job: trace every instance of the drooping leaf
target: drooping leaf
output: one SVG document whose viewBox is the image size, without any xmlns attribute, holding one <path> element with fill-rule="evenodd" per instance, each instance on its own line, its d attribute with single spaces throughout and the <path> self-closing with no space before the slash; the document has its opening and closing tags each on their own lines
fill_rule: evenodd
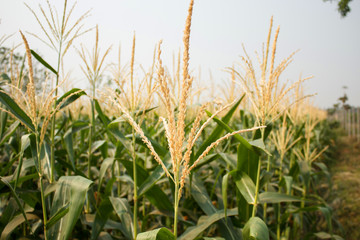
<svg viewBox="0 0 360 240">
<path fill-rule="evenodd" d="M 259 194 L 259 202 L 262 203 L 273 203 L 290 202 L 296 202 L 301 201 L 301 198 L 281 193 L 275 192 L 264 192 Z"/>
<path fill-rule="evenodd" d="M 210 144 L 218 139 L 221 135 L 224 130 L 223 127 L 222 127 L 218 125 L 212 132 L 209 137 L 205 140 L 199 148 L 195 155 L 195 159 L 199 157 L 203 152 Z M 228 124 L 230 120 L 235 112 L 237 108 L 243 99 L 245 95 L 245 93 L 231 108 L 221 120 L 223 122 L 227 124 Z"/>
<path fill-rule="evenodd" d="M 30 118 L 17 104 L 10 96 L 1 90 L 0 93 L 0 102 L 4 104 L 11 113 L 19 120 L 30 129 L 30 130 L 35 131 L 35 127 L 32 122 Z"/>
<path fill-rule="evenodd" d="M 269 240 L 269 232 L 267 227 L 263 220 L 257 217 L 253 217 L 249 219 L 249 220 L 245 225 L 243 229 L 242 236 L 243 234 L 243 240 Z"/>
<path fill-rule="evenodd" d="M 133 217 L 131 209 L 129 204 L 127 200 L 123 198 L 108 197 L 116 213 L 119 217 L 121 221 L 121 223 L 123 227 L 123 233 L 127 239 L 133 239 L 134 226 L 133 223 Z"/>
<path fill-rule="evenodd" d="M 157 166 L 153 172 L 149 176 L 140 186 L 138 190 L 138 197 L 139 197 L 146 193 L 152 186 L 156 184 L 156 183 L 165 173 L 161 166 Z M 168 169 L 171 165 L 170 161 L 169 160 L 168 162 L 165 162 L 165 165 Z"/>
<path fill-rule="evenodd" d="M 44 66 L 51 71 L 56 75 L 58 75 L 57 71 L 49 64 L 34 51 L 32 50 L 30 50 L 32 55 Z"/>
<path fill-rule="evenodd" d="M 210 226 L 215 223 L 219 220 L 226 217 L 224 210 L 220 210 L 209 216 L 201 216 L 196 226 L 188 227 L 186 231 L 177 239 L 182 240 L 190 240 L 195 239 L 198 235 L 202 233 Z M 233 216 L 237 215 L 238 209 L 234 208 L 235 209 L 231 209 L 227 212 L 227 216 Z M 212 238 L 207 238 L 210 239 Z"/>
<path fill-rule="evenodd" d="M 0 145 L 1 145 L 5 142 L 12 136 L 19 125 L 20 123 L 20 121 L 15 121 L 6 131 L 3 135 L 2 133 L 2 137 L 0 141 Z"/>
<path fill-rule="evenodd" d="M 177 239 L 175 237 L 167 228 L 163 227 L 163 228 L 156 229 L 151 231 L 141 233 L 137 235 L 137 240 L 173 240 Z"/>
<path fill-rule="evenodd" d="M 86 95 L 85 91 L 82 90 L 78 88 L 74 88 L 70 90 L 63 95 L 56 101 L 56 105 L 61 104 L 60 108 L 58 109 L 62 109 L 78 99 L 79 98 L 84 95 Z"/>
<path fill-rule="evenodd" d="M 222 181 L 222 193 L 224 208 L 225 220 L 227 223 L 227 213 L 228 197 L 227 193 L 228 183 L 229 173 L 226 173 L 223 178 Z"/>
<path fill-rule="evenodd" d="M 13 188 L 9 182 L 2 177 L 0 175 L 0 182 L 1 182 L 7 186 L 10 190 L 20 210 L 22 214 L 22 216 L 21 216 L 24 220 L 29 226 L 29 223 L 27 217 L 27 216 L 23 207 L 18 196 Z M 13 229 L 9 232 L 11 233 L 11 232 Z M 2 237 L 1 238 L 2 240 Z"/>
<path fill-rule="evenodd" d="M 94 240 L 98 239 L 98 237 L 99 235 L 106 223 L 109 218 L 110 214 L 112 213 L 113 207 L 108 197 L 101 202 L 99 207 L 96 213 L 94 222 L 92 228 L 91 239 Z"/>
<path fill-rule="evenodd" d="M 249 204 L 254 204 L 255 202 L 255 190 L 256 188 L 254 183 L 250 177 L 244 172 L 238 170 L 234 170 L 229 173 L 233 178 L 239 191 Z"/>
<path fill-rule="evenodd" d="M 324 232 L 318 232 L 313 234 L 315 235 L 315 236 L 320 239 L 330 239 L 339 240 L 343 240 L 343 238 L 338 235 L 328 233 Z"/>
<path fill-rule="evenodd" d="M 209 196 L 205 187 L 200 179 L 195 175 L 194 175 L 192 183 L 191 193 L 194 199 L 202 210 L 209 216 L 214 214 L 218 211 L 212 203 L 212 202 Z M 226 239 L 231 239 L 235 240 L 241 238 L 239 233 L 234 227 L 231 221 L 227 221 L 227 223 L 224 219 L 220 219 L 219 222 L 219 228 L 221 235 L 222 236 Z M 223 213 L 224 215 L 225 217 L 225 213 Z"/>
<path fill-rule="evenodd" d="M 46 228 L 47 229 L 51 228 L 56 222 L 66 215 L 69 211 L 69 204 L 67 204 L 61 208 L 47 221 Z"/>
<path fill-rule="evenodd" d="M 99 177 L 98 192 L 100 192 L 101 184 L 102 186 L 103 179 L 108 168 L 113 165 L 115 158 L 106 158 L 102 163 L 100 169 Z"/>
<path fill-rule="evenodd" d="M 95 108 L 101 121 L 104 125 L 105 127 L 110 123 L 110 119 L 104 114 L 98 101 L 95 98 L 94 102 L 95 104 Z"/>
<path fill-rule="evenodd" d="M 91 148 L 91 152 L 92 154 L 101 147 L 105 144 L 106 144 L 106 140 L 98 140 L 100 141 L 96 141 L 92 144 Z"/>
<path fill-rule="evenodd" d="M 56 222 L 54 226 L 50 228 L 47 234 L 48 239 L 68 239 L 79 217 L 84 204 L 87 192 L 89 188 L 92 183 L 92 181 L 80 176 L 62 176 L 59 180 L 57 184 L 57 188 L 54 195 L 50 216 L 54 216 L 64 205 L 69 204 L 69 212 L 62 218 Z"/>
<path fill-rule="evenodd" d="M 11 220 L 5 227 L 1 234 L 1 240 L 6 240 L 10 238 L 11 234 L 18 226 L 26 221 L 31 220 L 35 220 L 40 218 L 37 215 L 29 213 L 26 213 L 25 218 L 24 215 L 18 215 Z"/>
<path fill-rule="evenodd" d="M 151 188 L 144 193 L 148 200 L 155 206 L 161 210 L 165 210 L 172 211 L 174 210 L 173 205 L 170 201 L 168 197 L 161 189 L 161 188 L 154 184 Z M 137 164 L 136 166 L 137 168 L 137 177 L 138 183 L 139 185 L 143 184 L 145 180 L 149 177 L 149 175 L 146 170 Z M 131 161 L 123 160 L 119 160 L 124 166 L 126 169 L 129 175 L 133 178 L 133 164 Z"/>
</svg>

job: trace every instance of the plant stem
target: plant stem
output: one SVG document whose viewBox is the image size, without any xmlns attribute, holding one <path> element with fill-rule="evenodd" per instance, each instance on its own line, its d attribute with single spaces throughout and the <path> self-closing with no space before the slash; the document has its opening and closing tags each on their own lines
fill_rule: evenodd
<svg viewBox="0 0 360 240">
<path fill-rule="evenodd" d="M 47 240 L 47 231 L 46 227 L 47 223 L 47 210 L 45 200 L 44 188 L 43 183 L 43 174 L 40 156 L 40 152 L 41 150 L 39 144 L 39 137 L 37 132 L 35 135 L 36 140 L 36 144 L 38 167 L 38 171 L 40 183 L 41 201 L 43 214 L 43 218 L 44 232 L 45 240 Z"/>
<path fill-rule="evenodd" d="M 175 188 L 174 195 L 175 193 L 174 200 L 174 234 L 176 240 L 177 238 L 177 231 L 178 217 L 178 213 L 179 195 L 179 171 L 178 171 L 174 173 L 175 181 Z"/>
<path fill-rule="evenodd" d="M 256 188 L 255 193 L 254 204 L 252 213 L 252 217 L 255 217 L 257 209 L 258 201 L 259 192 L 260 184 L 260 180 L 261 162 L 261 157 L 259 157 L 257 173 L 256 182 Z M 264 142 L 264 132 L 265 128 L 262 128 L 260 129 L 261 133 L 261 137 L 263 140 Z"/>
<path fill-rule="evenodd" d="M 258 165 L 257 176 L 256 181 L 256 185 L 255 196 L 253 209 L 252 213 L 252 217 L 255 217 L 256 214 L 258 201 L 259 191 L 260 174 L 261 166 L 261 158 L 259 158 Z"/>
<path fill-rule="evenodd" d="M 134 206 L 133 213 L 134 219 L 133 217 L 134 233 L 134 240 L 136 240 L 137 236 L 137 222 L 138 204 L 137 183 L 137 175 L 136 162 L 136 158 L 135 143 L 136 145 L 135 131 L 133 127 L 132 129 L 132 144 L 133 150 L 132 154 L 133 162 L 133 170 L 134 188 L 134 197 L 133 195 L 134 201 Z"/>
<path fill-rule="evenodd" d="M 56 117 L 56 113 L 55 113 L 52 118 L 51 121 L 51 146 L 50 165 L 51 166 L 50 173 L 50 183 L 53 183 L 55 179 L 54 173 L 55 169 L 55 143 L 55 129 Z M 62 35 L 59 42 L 59 47 L 58 56 L 56 81 L 55 90 L 55 98 L 53 108 L 54 112 L 55 111 L 57 102 L 58 89 L 57 87 L 59 83 L 59 75 L 61 60 L 62 40 Z"/>
<path fill-rule="evenodd" d="M 264 203 L 263 216 L 264 221 L 266 222 L 267 214 L 267 203 Z M 267 172 L 270 172 L 270 155 L 268 155 L 267 166 Z M 268 186 L 266 183 L 265 188 L 265 192 L 269 191 L 268 190 Z"/>
</svg>

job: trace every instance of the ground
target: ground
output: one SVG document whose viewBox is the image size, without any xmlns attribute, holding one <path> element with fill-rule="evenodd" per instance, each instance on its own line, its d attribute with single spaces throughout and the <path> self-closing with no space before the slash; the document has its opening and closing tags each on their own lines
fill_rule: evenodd
<svg viewBox="0 0 360 240">
<path fill-rule="evenodd" d="M 335 219 L 336 217 L 343 229 L 343 233 L 341 235 L 348 240 L 356 240 L 360 239 L 360 141 L 354 138 L 346 137 L 340 137 L 337 143 L 337 155 L 336 159 L 330 168 L 332 175 L 332 183 L 333 181 L 332 190 L 333 197 L 332 206 L 334 211 Z"/>
</svg>

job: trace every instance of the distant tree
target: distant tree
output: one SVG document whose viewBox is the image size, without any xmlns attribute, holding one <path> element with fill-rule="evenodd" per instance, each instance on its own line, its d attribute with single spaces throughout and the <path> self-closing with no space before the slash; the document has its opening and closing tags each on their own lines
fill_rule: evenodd
<svg viewBox="0 0 360 240">
<path fill-rule="evenodd" d="M 353 0 L 340 0 L 340 1 L 338 0 L 338 10 L 341 16 L 343 17 L 347 16 L 347 15 L 351 10 L 349 6 L 349 3 Z M 331 2 L 334 0 L 323 0 L 326 1 L 331 1 Z"/>
</svg>

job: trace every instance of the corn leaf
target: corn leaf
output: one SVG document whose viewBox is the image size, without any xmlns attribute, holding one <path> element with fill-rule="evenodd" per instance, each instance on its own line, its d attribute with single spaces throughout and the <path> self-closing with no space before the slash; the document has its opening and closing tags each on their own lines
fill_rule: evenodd
<svg viewBox="0 0 360 240">
<path fill-rule="evenodd" d="M 210 216 L 218 212 L 218 209 L 216 209 L 207 193 L 207 191 L 201 180 L 195 175 L 194 175 L 192 184 L 191 193 L 194 199 L 202 210 L 206 213 L 206 215 Z M 219 224 L 219 228 L 222 236 L 226 239 L 233 239 L 233 240 L 242 238 L 240 236 L 240 235 L 233 226 L 233 225 L 231 221 L 227 221 L 227 223 L 224 219 L 220 219 Z M 225 213 L 222 214 L 225 216 Z"/>
<path fill-rule="evenodd" d="M 150 189 L 146 191 L 145 195 L 150 202 L 160 210 L 165 210 L 172 211 L 174 210 L 173 205 L 170 201 L 168 197 L 157 185 L 153 185 Z M 139 185 L 143 184 L 145 180 L 149 177 L 149 175 L 146 170 L 137 164 L 137 177 L 138 183 Z M 124 166 L 126 169 L 129 175 L 133 178 L 133 164 L 131 161 L 123 160 L 119 160 Z"/>
<path fill-rule="evenodd" d="M 140 186 L 138 190 L 138 197 L 139 197 L 146 193 L 152 186 L 156 184 L 156 183 L 165 173 L 161 166 L 157 166 L 153 172 L 146 179 Z M 164 165 L 168 168 L 171 166 L 171 162 L 169 161 L 163 160 L 165 161 Z M 169 154 L 168 157 L 169 158 L 170 158 Z"/>
<path fill-rule="evenodd" d="M 10 96 L 1 90 L 0 93 L 0 102 L 5 105 L 10 112 L 19 120 L 30 129 L 30 130 L 35 131 L 35 127 L 32 122 L 30 118 L 17 104 Z"/>
<path fill-rule="evenodd" d="M 238 170 L 234 170 L 229 173 L 233 178 L 235 182 L 238 189 L 249 205 L 250 204 L 254 204 L 255 202 L 255 190 L 256 188 L 254 183 L 250 177 L 244 172 Z"/>
<path fill-rule="evenodd" d="M 301 201 L 301 199 L 297 197 L 281 193 L 275 192 L 264 192 L 260 194 L 259 195 L 259 202 L 262 203 L 273 203 L 290 202 L 297 202 Z"/>
<path fill-rule="evenodd" d="M 44 66 L 56 75 L 58 75 L 57 71 L 49 64 L 35 52 L 36 51 L 31 50 L 31 54 Z"/>
<path fill-rule="evenodd" d="M 168 228 L 163 227 L 163 228 L 156 229 L 151 231 L 141 233 L 138 235 L 137 236 L 137 240 L 174 240 L 176 239 L 172 232 L 167 229 Z"/>
<path fill-rule="evenodd" d="M 2 136 L 0 141 L 0 145 L 1 145 L 5 142 L 12 136 L 19 125 L 20 123 L 20 121 L 15 121 L 5 132 Z"/>
<path fill-rule="evenodd" d="M 69 212 L 62 218 L 56 222 L 54 226 L 50 228 L 47 235 L 48 239 L 68 239 L 79 217 L 84 204 L 87 192 L 89 188 L 92 183 L 92 181 L 80 176 L 62 176 L 59 180 L 57 184 L 57 188 L 55 192 L 52 204 L 51 213 L 53 217 L 64 205 L 69 204 Z"/>
<path fill-rule="evenodd" d="M 109 198 L 105 198 L 100 204 L 100 205 L 96 213 L 94 222 L 93 223 L 91 237 L 92 240 L 98 239 L 98 237 L 100 233 L 104 227 L 109 217 L 112 212 L 113 208 Z"/>
<path fill-rule="evenodd" d="M 207 228 L 221 219 L 226 218 L 226 214 L 225 214 L 224 210 L 220 210 L 209 216 L 201 216 L 198 221 L 198 225 L 190 227 L 177 239 L 182 240 L 190 240 L 194 239 L 199 235 L 204 232 Z M 237 215 L 238 210 L 239 209 L 235 208 L 234 209 L 230 209 L 227 214 L 227 216 L 233 216 Z M 214 239 L 212 238 L 206 238 L 209 239 Z"/>
<path fill-rule="evenodd" d="M 249 220 L 245 225 L 242 232 L 243 238 L 243 240 L 269 240 L 269 232 L 267 227 L 263 220 L 257 217 L 253 217 L 249 219 Z"/>
<path fill-rule="evenodd" d="M 224 130 L 223 127 L 222 127 L 218 125 L 212 132 L 209 137 L 205 140 L 199 148 L 195 155 L 195 159 L 197 159 L 205 150 L 210 144 L 218 139 L 221 135 Z M 232 107 L 221 120 L 222 122 L 227 124 L 230 120 L 235 112 L 237 108 L 243 99 L 245 95 L 243 95 Z"/>
<path fill-rule="evenodd" d="M 22 214 L 22 216 L 19 216 L 23 218 L 23 221 L 21 222 L 25 221 L 29 225 L 28 219 L 24 209 L 21 203 L 19 198 L 14 189 L 9 182 L 2 177 L 0 175 L 0 182 L 1 182 L 7 186 L 10 190 L 20 210 Z M 8 227 L 11 229 L 12 224 Z M 9 229 L 9 233 L 11 233 L 13 229 L 10 231 Z M 1 240 L 3 239 L 2 234 L 1 236 Z"/>
<path fill-rule="evenodd" d="M 127 239 L 133 239 L 134 226 L 133 223 L 133 217 L 131 209 L 129 204 L 127 200 L 123 198 L 108 197 L 116 213 L 119 217 L 123 228 L 120 228 Z"/>
<path fill-rule="evenodd" d="M 78 88 L 73 88 L 67 92 L 58 99 L 57 98 L 56 105 L 57 105 L 61 103 L 61 105 L 59 109 L 62 109 L 78 99 L 79 98 L 84 95 L 88 95 L 84 91 Z M 65 101 L 63 102 L 62 102 L 63 100 Z M 65 100 L 63 99 L 67 99 Z"/>
<path fill-rule="evenodd" d="M 102 163 L 100 169 L 99 177 L 98 192 L 100 192 L 101 184 L 102 186 L 103 179 L 108 168 L 113 165 L 115 158 L 106 158 Z"/>
<path fill-rule="evenodd" d="M 29 213 L 26 213 L 24 217 L 24 215 L 18 215 L 11 220 L 5 227 L 1 234 L 1 240 L 6 240 L 10 238 L 11 234 L 18 226 L 26 221 L 31 220 L 35 220 L 40 218 L 37 215 Z"/>
<path fill-rule="evenodd" d="M 47 221 L 46 228 L 47 229 L 51 228 L 56 222 L 66 215 L 69 211 L 69 204 L 67 204 L 61 208 Z"/>
</svg>

